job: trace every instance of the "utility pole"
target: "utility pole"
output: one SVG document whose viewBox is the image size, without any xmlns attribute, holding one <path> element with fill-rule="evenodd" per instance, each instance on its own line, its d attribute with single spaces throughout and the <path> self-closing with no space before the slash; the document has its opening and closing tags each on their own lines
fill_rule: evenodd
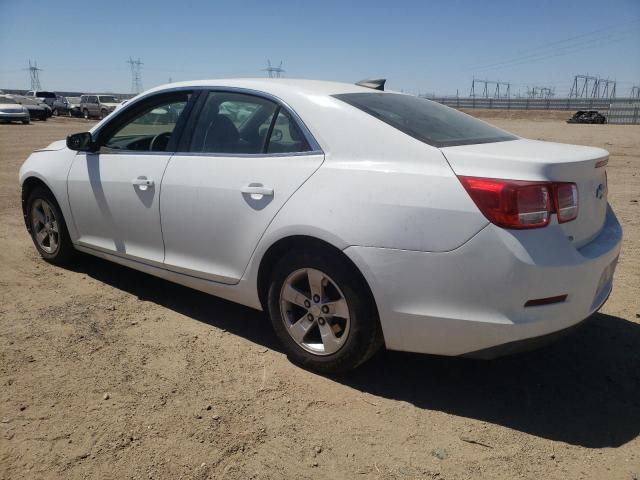
<svg viewBox="0 0 640 480">
<path fill-rule="evenodd" d="M 41 90 L 41 85 L 39 77 L 39 72 L 43 70 L 37 66 L 37 61 L 32 62 L 29 58 L 29 67 L 25 70 L 28 70 L 30 74 L 30 80 L 31 90 Z"/>
<path fill-rule="evenodd" d="M 282 67 L 283 62 L 281 60 L 279 66 L 275 67 L 271 64 L 270 60 L 268 60 L 267 63 L 268 64 L 267 68 L 261 70 L 267 72 L 269 78 L 280 78 L 285 71 Z"/>
<path fill-rule="evenodd" d="M 129 60 L 125 62 L 130 65 L 131 73 L 131 92 L 135 94 L 142 92 L 142 86 L 141 67 L 143 64 L 139 57 L 136 61 L 131 57 L 129 57 Z"/>
</svg>

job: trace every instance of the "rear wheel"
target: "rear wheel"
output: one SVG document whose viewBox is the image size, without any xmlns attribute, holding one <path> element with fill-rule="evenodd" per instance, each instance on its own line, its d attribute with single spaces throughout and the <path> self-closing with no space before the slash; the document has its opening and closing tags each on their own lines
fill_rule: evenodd
<svg viewBox="0 0 640 480">
<path fill-rule="evenodd" d="M 84 109 L 83 111 L 83 115 L 84 119 L 88 120 L 89 118 L 89 113 L 87 109 Z"/>
<path fill-rule="evenodd" d="M 278 262 L 272 275 L 268 296 L 269 312 L 274 329 L 291 360 L 305 368 L 323 373 L 339 373 L 353 369 L 372 356 L 383 343 L 377 312 L 369 291 L 364 282 L 345 261 L 335 254 L 323 251 L 316 252 L 292 251 Z"/>
<path fill-rule="evenodd" d="M 27 211 L 30 233 L 37 250 L 42 257 L 48 262 L 59 265 L 68 264 L 72 259 L 75 252 L 62 214 L 54 197 L 47 189 L 38 186 L 30 194 L 27 200 Z"/>
</svg>

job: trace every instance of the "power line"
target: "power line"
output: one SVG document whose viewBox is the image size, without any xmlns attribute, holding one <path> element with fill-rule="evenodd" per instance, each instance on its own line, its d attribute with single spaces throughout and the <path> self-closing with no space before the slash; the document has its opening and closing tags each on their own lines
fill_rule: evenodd
<svg viewBox="0 0 640 480">
<path fill-rule="evenodd" d="M 525 59 L 553 53 L 558 50 L 568 49 L 580 46 L 585 42 L 579 42 L 573 44 L 551 49 L 551 51 L 543 52 L 551 47 L 576 40 L 586 37 L 593 37 L 593 35 L 617 28 L 624 25 L 640 22 L 640 18 L 612 25 L 580 34 L 556 41 L 539 45 L 539 46 L 521 50 L 519 54 L 513 57 L 500 61 L 488 64 L 472 67 L 471 70 L 478 70 L 498 66 Z M 604 40 L 618 34 L 637 30 L 633 29 L 627 31 L 612 33 L 596 38 L 590 38 L 586 43 L 590 44 Z M 521 55 L 528 52 L 537 52 L 527 55 Z"/>
<path fill-rule="evenodd" d="M 611 34 L 603 37 L 592 39 L 582 44 L 569 45 L 558 49 L 554 52 L 539 53 L 516 58 L 506 61 L 488 65 L 474 69 L 476 71 L 486 71 L 512 67 L 532 63 L 551 58 L 568 55 L 589 49 L 596 48 L 625 40 L 630 37 L 623 37 L 615 38 Z"/>
</svg>

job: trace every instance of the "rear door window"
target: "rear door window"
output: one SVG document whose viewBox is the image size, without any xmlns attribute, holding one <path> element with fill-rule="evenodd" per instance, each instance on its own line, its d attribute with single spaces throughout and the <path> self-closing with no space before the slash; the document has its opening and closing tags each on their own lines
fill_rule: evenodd
<svg viewBox="0 0 640 480">
<path fill-rule="evenodd" d="M 263 153 L 268 129 L 265 124 L 270 125 L 277 108 L 275 103 L 262 97 L 246 94 L 230 92 L 216 92 L 208 93 L 194 128 L 189 150 L 190 152 L 232 154 L 256 154 Z"/>
</svg>

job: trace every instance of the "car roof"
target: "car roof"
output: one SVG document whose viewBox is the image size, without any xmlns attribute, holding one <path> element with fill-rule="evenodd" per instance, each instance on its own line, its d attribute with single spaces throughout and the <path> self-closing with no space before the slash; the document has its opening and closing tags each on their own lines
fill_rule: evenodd
<svg viewBox="0 0 640 480">
<path fill-rule="evenodd" d="M 332 95 L 344 93 L 372 92 L 372 89 L 348 83 L 302 79 L 280 78 L 236 78 L 234 79 L 212 79 L 188 81 L 162 85 L 153 89 L 148 92 L 163 90 L 172 88 L 197 87 L 225 87 L 251 89 L 279 96 L 291 94 L 322 95 Z"/>
</svg>

